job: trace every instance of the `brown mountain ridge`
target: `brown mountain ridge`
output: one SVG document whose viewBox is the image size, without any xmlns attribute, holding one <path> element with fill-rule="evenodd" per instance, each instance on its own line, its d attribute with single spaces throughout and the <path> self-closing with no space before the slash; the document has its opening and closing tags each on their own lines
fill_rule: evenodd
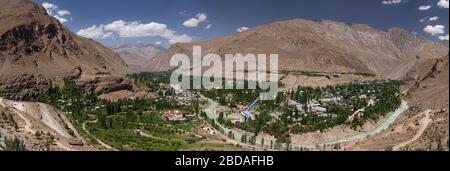
<svg viewBox="0 0 450 171">
<path fill-rule="evenodd" d="M 366 25 L 344 23 L 326 20 L 314 21 L 296 19 L 259 26 L 244 32 L 211 40 L 191 43 L 179 43 L 174 45 L 165 52 L 149 60 L 145 68 L 149 71 L 157 71 L 173 69 L 169 64 L 170 58 L 177 53 L 192 55 L 192 45 L 202 45 L 202 55 L 210 53 L 216 53 L 222 56 L 227 53 L 279 54 L 279 69 L 284 70 L 293 70 L 327 72 L 351 72 L 372 73 L 386 78 L 399 79 L 403 76 L 421 59 L 429 59 L 442 57 L 448 53 L 448 48 L 399 28 L 393 28 L 386 31 L 377 30 Z"/>
<path fill-rule="evenodd" d="M 148 61 L 159 53 L 160 53 L 166 50 L 160 46 L 156 45 L 148 44 L 124 44 L 126 45 L 115 46 L 111 47 L 112 50 L 121 56 L 121 57 L 127 64 L 132 70 L 137 71 L 141 70 L 146 61 Z"/>
<path fill-rule="evenodd" d="M 32 96 L 46 89 L 51 85 L 62 85 L 64 79 L 76 79 L 85 84 L 95 84 L 106 78 L 113 82 L 117 83 L 123 81 L 119 78 L 128 72 L 128 68 L 123 60 L 111 50 L 92 40 L 78 36 L 70 31 L 56 19 L 48 15 L 43 7 L 28 0 L 0 0 L 0 43 L 0 95 L 12 99 L 20 99 Z"/>
</svg>

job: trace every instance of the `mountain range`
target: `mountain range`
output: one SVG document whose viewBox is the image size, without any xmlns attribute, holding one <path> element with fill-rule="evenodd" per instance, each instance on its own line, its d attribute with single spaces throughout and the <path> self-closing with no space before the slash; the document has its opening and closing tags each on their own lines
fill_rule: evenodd
<svg viewBox="0 0 450 171">
<path fill-rule="evenodd" d="M 179 43 L 172 46 L 164 53 L 159 54 L 147 62 L 144 70 L 151 71 L 159 71 L 176 68 L 169 65 L 170 58 L 177 53 L 192 54 L 192 46 L 201 45 L 203 55 L 210 53 L 215 53 L 223 56 L 227 53 L 279 54 L 279 70 L 311 71 L 324 72 L 346 72 L 371 73 L 385 78 L 400 79 L 415 65 L 423 60 L 439 58 L 448 53 L 448 48 L 439 43 L 434 42 L 399 28 L 392 28 L 386 31 L 378 30 L 366 25 L 345 23 L 326 20 L 313 21 L 300 19 L 293 20 L 277 22 L 259 26 L 244 32 L 218 38 L 213 40 L 190 43 Z"/>
<path fill-rule="evenodd" d="M 53 131 L 62 144 L 56 144 L 64 150 L 74 137 L 66 131 L 75 129 L 70 125 L 64 126 L 70 121 L 57 109 L 45 104 L 26 102 L 18 102 L 13 100 L 29 100 L 47 91 L 50 87 L 61 86 L 67 81 L 73 81 L 87 89 L 107 96 L 107 100 L 114 100 L 118 97 L 129 98 L 139 90 L 143 97 L 155 92 L 149 92 L 145 85 L 139 85 L 126 75 L 133 72 L 150 71 L 164 71 L 174 69 L 169 63 L 172 56 L 178 53 L 192 54 L 192 47 L 198 45 L 202 47 L 202 54 L 215 53 L 220 55 L 240 53 L 267 54 L 279 54 L 279 69 L 285 71 L 301 71 L 355 73 L 365 73 L 377 75 L 373 79 L 379 78 L 401 80 L 405 83 L 401 88 L 404 92 L 404 98 L 412 107 L 391 127 L 405 129 L 404 133 L 411 133 L 410 127 L 422 125 L 416 119 L 423 117 L 419 112 L 425 112 L 425 120 L 430 118 L 422 132 L 416 139 L 414 146 L 426 149 L 425 145 L 444 136 L 448 143 L 449 99 L 449 56 L 448 41 L 434 42 L 400 28 L 393 28 L 386 30 L 378 30 L 367 25 L 347 23 L 325 20 L 309 20 L 297 19 L 266 24 L 239 33 L 210 40 L 188 43 L 175 43 L 168 50 L 156 45 L 146 44 L 127 44 L 108 48 L 94 40 L 81 37 L 73 33 L 56 19 L 49 15 L 43 7 L 28 0 L 0 0 L 0 109 L 5 110 L 15 109 L 17 116 L 26 116 L 35 123 L 42 123 L 44 130 Z M 380 133 L 384 140 L 392 140 L 399 136 L 393 133 L 396 129 Z M 27 124 L 27 119 L 23 119 L 22 125 L 26 129 L 35 129 Z M 17 110 L 30 107 L 31 110 Z"/>
<path fill-rule="evenodd" d="M 148 44 L 144 44 L 140 43 L 142 44 L 127 44 L 115 46 L 112 46 L 111 49 L 122 57 L 127 64 L 132 70 L 137 71 L 141 70 L 144 65 L 145 61 L 149 60 L 153 57 L 162 52 L 166 50 L 162 47 L 158 45 Z"/>
</svg>

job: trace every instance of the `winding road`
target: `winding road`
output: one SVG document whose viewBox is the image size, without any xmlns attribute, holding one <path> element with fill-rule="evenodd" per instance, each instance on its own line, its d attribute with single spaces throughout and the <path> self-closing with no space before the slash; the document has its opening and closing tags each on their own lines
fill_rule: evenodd
<svg viewBox="0 0 450 171">
<path fill-rule="evenodd" d="M 348 142 L 360 140 L 366 138 L 367 136 L 371 136 L 381 132 L 389 128 L 397 119 L 400 115 L 409 109 L 408 103 L 406 101 L 402 100 L 400 107 L 395 111 L 380 124 L 374 128 L 370 129 L 370 130 L 351 135 L 346 136 L 338 137 L 325 141 L 318 143 L 304 143 L 296 142 L 289 144 L 294 148 L 316 148 L 317 146 L 332 145 Z M 206 98 L 201 96 L 208 101 L 208 104 L 204 111 L 209 119 L 217 119 L 220 115 L 215 111 L 219 105 L 218 103 L 210 99 Z M 219 124 L 220 127 L 224 129 L 225 133 L 228 133 L 229 131 L 233 132 L 237 140 L 241 139 L 241 136 L 247 133 L 245 133 L 237 130 L 225 128 L 225 127 Z M 264 144 L 267 145 L 276 140 L 275 138 L 264 138 Z M 256 144 L 261 145 L 262 139 L 257 137 Z"/>
<path fill-rule="evenodd" d="M 418 131 L 414 136 L 413 138 L 407 141 L 401 143 L 393 147 L 393 150 L 397 151 L 404 147 L 420 138 L 423 134 L 427 128 L 429 124 L 433 121 L 430 116 L 430 115 L 432 111 L 430 110 L 428 110 L 423 113 L 417 116 L 420 116 L 424 115 L 426 116 L 419 121 L 420 125 L 420 127 Z"/>
<path fill-rule="evenodd" d="M 96 140 L 98 144 L 99 143 L 102 146 L 109 150 L 114 151 L 120 151 L 116 149 L 100 140 L 90 133 L 86 128 L 86 123 L 95 123 L 99 121 L 97 120 L 93 120 L 95 121 L 85 121 L 82 125 L 82 129 L 88 134 Z"/>
</svg>

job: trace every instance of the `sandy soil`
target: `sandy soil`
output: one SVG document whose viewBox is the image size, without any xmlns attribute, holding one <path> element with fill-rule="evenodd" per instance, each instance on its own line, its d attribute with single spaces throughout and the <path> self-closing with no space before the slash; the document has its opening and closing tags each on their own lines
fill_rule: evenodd
<svg viewBox="0 0 450 171">
<path fill-rule="evenodd" d="M 75 133 L 76 137 L 70 135 L 64 127 L 64 123 L 69 123 L 66 117 L 52 107 L 48 105 L 40 103 L 22 102 L 12 101 L 0 98 L 0 108 L 9 113 L 14 119 L 20 128 L 14 132 L 9 132 L 10 136 L 16 136 L 25 141 L 29 150 L 41 150 L 46 140 L 41 139 L 35 136 L 36 132 L 40 131 L 49 133 L 54 136 L 54 141 L 52 147 L 51 145 L 52 150 L 75 151 L 84 151 L 95 150 L 95 148 L 86 145 L 82 146 L 76 146 L 70 145 L 70 141 L 76 138 L 81 137 L 71 124 L 67 126 Z M 84 142 L 86 140 L 80 139 Z"/>
<path fill-rule="evenodd" d="M 419 123 L 420 127 L 419 129 L 412 139 L 409 140 L 401 143 L 393 147 L 394 150 L 398 150 L 404 147 L 420 138 L 427 128 L 430 123 L 434 121 L 430 118 L 430 116 L 431 110 L 428 110 L 419 115 L 417 116 L 421 116 L 425 115 L 426 116 L 421 119 L 420 119 Z"/>
</svg>

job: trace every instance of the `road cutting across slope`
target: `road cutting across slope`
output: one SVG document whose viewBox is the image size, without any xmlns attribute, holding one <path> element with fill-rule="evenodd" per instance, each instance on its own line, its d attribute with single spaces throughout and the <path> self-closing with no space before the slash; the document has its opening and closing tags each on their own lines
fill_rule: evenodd
<svg viewBox="0 0 450 171">
<path fill-rule="evenodd" d="M 393 147 L 393 150 L 399 150 L 404 147 L 420 138 L 428 127 L 430 123 L 434 122 L 433 121 L 430 116 L 430 115 L 432 111 L 430 110 L 428 110 L 418 115 L 419 116 L 425 115 L 425 117 L 419 120 L 420 127 L 419 129 L 412 139 L 409 140 L 401 143 Z"/>
</svg>

